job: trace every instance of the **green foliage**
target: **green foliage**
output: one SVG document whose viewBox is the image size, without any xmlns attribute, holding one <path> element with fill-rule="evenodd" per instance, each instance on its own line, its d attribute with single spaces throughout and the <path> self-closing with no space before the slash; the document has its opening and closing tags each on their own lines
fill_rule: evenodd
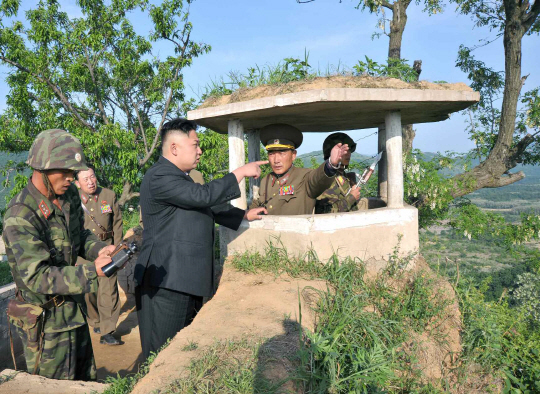
<svg viewBox="0 0 540 394">
<path fill-rule="evenodd" d="M 505 392 L 522 393 L 532 393 L 540 391 L 540 331 L 531 326 L 527 315 L 519 308 L 511 308 L 505 300 L 498 302 L 485 302 L 484 293 L 487 287 L 485 283 L 477 288 L 469 279 L 462 279 L 459 283 L 457 288 L 463 322 L 463 358 L 479 364 L 486 369 L 486 373 L 493 373 L 499 370 L 503 370 L 505 381 Z"/>
<path fill-rule="evenodd" d="M 198 133 L 200 141 L 200 146 L 203 153 L 197 168 L 203 175 L 206 183 L 214 179 L 219 179 L 226 175 L 229 171 L 229 161 L 228 140 L 228 136 L 224 134 L 220 134 L 208 129 Z"/>
<path fill-rule="evenodd" d="M 286 58 L 275 66 L 271 65 L 262 66 L 256 65 L 247 69 L 246 75 L 236 71 L 231 71 L 227 76 L 227 82 L 223 79 L 211 81 L 206 87 L 206 91 L 203 96 L 203 100 L 209 97 L 217 97 L 231 94 L 238 89 L 254 87 L 262 85 L 279 85 L 294 81 L 303 80 L 316 77 L 317 73 L 312 68 L 308 62 L 309 58 L 309 54 L 306 50 L 303 60 L 296 58 Z"/>
<path fill-rule="evenodd" d="M 6 16 L 0 19 L 0 61 L 10 69 L 7 79 L 10 90 L 7 96 L 8 107 L 0 117 L 0 150 L 14 152 L 27 151 L 38 132 L 51 128 L 67 129 L 81 140 L 88 161 L 94 165 L 100 183 L 119 194 L 125 191 L 122 203 L 130 199 L 141 181 L 144 172 L 158 156 L 158 132 L 164 120 L 173 115 L 182 114 L 189 103 L 184 102 L 183 68 L 190 66 L 194 58 L 209 51 L 209 46 L 193 42 L 190 37 L 193 27 L 189 20 L 189 1 L 165 0 L 156 5 L 144 0 L 137 0 L 105 2 L 83 1 L 78 2 L 81 17 L 71 17 L 61 10 L 58 0 L 42 1 L 25 13 L 26 20 L 19 16 L 16 2 L 3 0 L 1 11 Z M 149 16 L 148 26 L 152 31 L 146 37 L 136 33 L 128 16 L 136 12 Z M 169 55 L 163 59 L 157 58 L 155 46 L 162 42 L 168 44 Z M 22 170 L 14 165 L 13 170 Z"/>
<path fill-rule="evenodd" d="M 13 280 L 10 269 L 9 265 L 7 262 L 1 261 L 0 264 L 0 286 L 3 286 L 12 282 L 13 282 Z"/>
<path fill-rule="evenodd" d="M 536 327 L 540 326 L 540 274 L 528 272 L 517 276 L 516 287 L 512 293 L 512 297 L 515 303 L 524 311 L 526 316 L 530 319 L 530 325 Z"/>
<path fill-rule="evenodd" d="M 305 332 L 300 352 L 301 366 L 297 379 L 304 385 L 304 392 L 318 393 L 383 392 L 392 386 L 391 392 L 409 392 L 421 389 L 422 385 L 419 372 L 409 369 L 415 359 L 413 353 L 403 350 L 403 342 L 410 339 L 411 330 L 422 332 L 428 329 L 435 330 L 449 301 L 432 277 L 423 272 L 405 274 L 404 269 L 410 261 L 410 257 L 404 260 L 398 257 L 397 248 L 388 267 L 371 283 L 364 279 L 365 272 L 364 265 L 358 259 L 346 258 L 340 260 L 335 254 L 325 264 L 311 251 L 302 256 L 290 257 L 277 240 L 277 247 L 272 241 L 263 254 L 247 252 L 234 257 L 232 263 L 235 268 L 245 272 L 271 272 L 277 275 L 285 274 L 295 277 L 324 279 L 328 284 L 327 290 L 308 288 L 303 291 L 317 292 L 319 302 L 315 308 L 316 324 L 314 332 Z M 436 392 L 436 388 L 430 387 L 427 392 Z"/>
<path fill-rule="evenodd" d="M 409 65 L 405 59 L 388 59 L 386 64 L 380 64 L 365 56 L 365 62 L 361 61 L 357 64 L 353 66 L 356 75 L 366 75 L 370 76 L 396 78 L 408 82 L 413 82 L 417 81 L 419 76 L 417 72 Z"/>
</svg>

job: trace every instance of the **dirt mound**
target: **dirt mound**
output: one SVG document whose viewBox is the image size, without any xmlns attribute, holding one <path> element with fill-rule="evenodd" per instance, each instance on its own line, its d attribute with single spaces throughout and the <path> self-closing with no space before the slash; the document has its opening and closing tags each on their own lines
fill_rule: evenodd
<svg viewBox="0 0 540 394">
<path fill-rule="evenodd" d="M 269 338 L 263 345 L 265 357 L 274 362 L 265 363 L 264 378 L 279 382 L 293 367 L 287 355 L 296 353 L 298 344 L 298 291 L 309 285 L 323 290 L 326 284 L 321 281 L 313 281 L 259 274 L 255 275 L 243 274 L 226 265 L 218 291 L 212 300 L 205 304 L 192 324 L 177 334 L 173 341 L 157 357 L 151 366 L 149 372 L 135 387 L 133 394 L 145 394 L 166 387 L 175 380 L 186 376 L 187 372 L 186 368 L 210 346 L 219 340 L 250 338 Z M 303 299 L 302 326 L 312 330 L 314 324 L 313 317 L 309 312 L 309 307 L 314 300 L 308 293 Z M 198 346 L 195 350 L 185 351 L 194 343 Z M 294 387 L 287 387 L 287 393 Z"/>
<path fill-rule="evenodd" d="M 230 95 L 215 97 L 209 97 L 198 109 L 217 106 L 237 102 L 278 95 L 303 91 L 333 88 L 371 88 L 394 89 L 421 89 L 444 90 L 473 91 L 470 87 L 463 83 L 456 83 L 452 84 L 444 83 L 434 83 L 425 81 L 407 82 L 394 78 L 363 76 L 333 76 L 329 77 L 320 77 L 298 81 L 295 81 L 280 85 L 263 85 L 251 88 L 241 88 Z"/>
<path fill-rule="evenodd" d="M 5 394 L 22 394 L 26 393 L 31 394 L 77 394 L 103 392 L 109 385 L 94 382 L 89 382 L 62 380 L 58 380 L 48 379 L 37 375 L 33 375 L 26 373 L 7 369 L 0 373 L 0 393 Z"/>
</svg>

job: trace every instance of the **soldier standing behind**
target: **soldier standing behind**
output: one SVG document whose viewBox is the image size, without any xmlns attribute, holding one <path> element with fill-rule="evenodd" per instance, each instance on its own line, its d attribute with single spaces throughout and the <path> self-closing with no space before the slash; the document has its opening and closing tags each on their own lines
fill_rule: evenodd
<svg viewBox="0 0 540 394">
<path fill-rule="evenodd" d="M 311 214 L 314 210 L 316 198 L 331 185 L 339 164 L 348 150 L 348 146 L 340 143 L 332 147 L 329 158 L 316 169 L 297 168 L 292 164 L 296 158 L 296 149 L 302 144 L 303 136 L 300 130 L 292 126 L 284 124 L 273 124 L 263 127 L 260 131 L 261 141 L 266 148 L 272 172 L 261 180 L 260 197 L 252 201 L 251 208 L 266 207 L 269 215 L 288 215 Z"/>
<path fill-rule="evenodd" d="M 122 219 L 122 214 L 114 192 L 109 189 L 103 188 L 98 186 L 94 170 L 89 166 L 88 170 L 78 172 L 76 176 L 76 184 L 79 189 L 85 220 L 85 228 L 91 231 L 102 241 L 108 244 L 118 246 L 122 241 L 123 234 Z M 101 334 L 100 343 L 108 345 L 118 345 L 123 344 L 111 334 L 116 330 L 121 307 L 119 297 L 117 277 L 116 273 L 110 277 L 98 278 L 98 293 L 86 293 L 85 298 L 88 311 L 88 322 L 96 334 Z"/>
<path fill-rule="evenodd" d="M 338 143 L 347 144 L 351 150 L 347 154 L 343 155 L 340 167 L 337 171 L 337 174 L 332 185 L 324 192 L 317 199 L 315 210 L 316 214 L 329 213 L 349 212 L 368 209 L 368 199 L 364 198 L 360 199 L 360 188 L 357 187 L 357 181 L 355 172 L 345 172 L 350 162 L 351 154 L 356 150 L 356 143 L 345 133 L 338 132 L 330 135 L 326 138 L 323 144 L 323 151 L 324 159 L 327 160 L 330 156 L 330 152 L 333 146 Z"/>
<path fill-rule="evenodd" d="M 90 336 L 84 313 L 86 309 L 83 294 L 97 291 L 97 276 L 103 276 L 102 267 L 111 262 L 110 254 L 115 248 L 100 241 L 89 231 L 84 229 L 84 218 L 78 191 L 73 183 L 74 172 L 87 169 L 79 140 L 63 130 L 47 130 L 37 136 L 29 152 L 27 164 L 34 169 L 26 187 L 11 200 L 4 217 L 3 237 L 9 264 L 17 289 L 17 297 L 8 303 L 8 319 L 21 337 L 28 371 L 48 378 L 59 379 L 96 380 L 96 370 Z M 75 266 L 77 256 L 96 261 Z"/>
</svg>

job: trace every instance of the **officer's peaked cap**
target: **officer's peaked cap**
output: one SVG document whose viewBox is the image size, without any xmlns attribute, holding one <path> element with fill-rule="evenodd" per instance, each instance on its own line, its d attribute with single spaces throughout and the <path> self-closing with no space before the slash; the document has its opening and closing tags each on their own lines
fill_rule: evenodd
<svg viewBox="0 0 540 394">
<path fill-rule="evenodd" d="M 261 140 L 267 151 L 275 150 L 296 149 L 302 144 L 303 139 L 303 135 L 301 131 L 295 127 L 285 124 L 271 124 L 260 129 L 260 136 Z"/>
</svg>

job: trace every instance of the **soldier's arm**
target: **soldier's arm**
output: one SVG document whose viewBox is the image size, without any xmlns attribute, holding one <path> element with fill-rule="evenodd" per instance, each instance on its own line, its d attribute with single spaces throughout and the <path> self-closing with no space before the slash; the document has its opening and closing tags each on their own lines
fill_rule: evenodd
<svg viewBox="0 0 540 394">
<path fill-rule="evenodd" d="M 113 212 L 113 229 L 114 245 L 118 245 L 122 242 L 123 236 L 123 230 L 122 213 L 115 194 L 114 194 L 112 208 Z"/>
<path fill-rule="evenodd" d="M 332 173 L 328 171 L 327 166 L 327 162 L 325 161 L 316 169 L 311 171 L 306 174 L 306 187 L 307 195 L 311 198 L 316 198 L 320 195 L 331 186 L 334 179 L 335 171 Z"/>
<path fill-rule="evenodd" d="M 49 261 L 50 253 L 46 243 L 40 239 L 39 231 L 26 219 L 19 217 L 9 217 L 5 220 L 4 229 L 4 238 L 6 245 L 13 253 L 14 262 L 11 269 L 16 269 L 24 283 L 31 291 L 42 294 L 59 294 L 63 295 L 87 293 L 97 291 L 97 275 L 95 265 L 87 264 L 72 266 L 52 266 Z"/>
</svg>

